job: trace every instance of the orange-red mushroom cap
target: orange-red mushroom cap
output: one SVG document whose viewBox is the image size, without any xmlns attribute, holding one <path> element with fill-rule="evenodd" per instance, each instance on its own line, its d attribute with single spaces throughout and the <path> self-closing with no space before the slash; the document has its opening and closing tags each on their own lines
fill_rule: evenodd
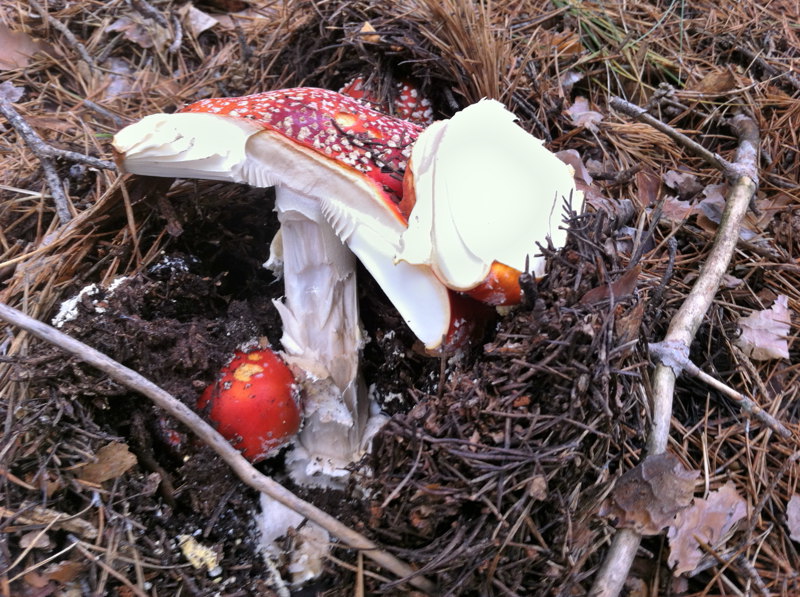
<svg viewBox="0 0 800 597">
<path fill-rule="evenodd" d="M 246 97 L 200 100 L 178 113 L 151 115 L 117 133 L 113 142 L 125 170 L 139 174 L 234 181 L 262 187 L 275 186 L 278 194 L 284 189 L 316 205 L 339 239 L 355 254 L 380 285 L 414 333 L 430 348 L 438 346 L 449 328 L 452 316 L 447 289 L 438 281 L 429 267 L 394 261 L 408 222 L 398 208 L 402 192 L 402 178 L 411 148 L 421 129 L 411 123 L 376 112 L 357 101 L 332 91 L 310 88 L 271 91 Z M 308 210 L 310 204 L 298 205 L 298 211 Z"/>
<path fill-rule="evenodd" d="M 237 351 L 232 359 L 221 371 L 217 380 L 207 387 L 198 402 L 198 408 L 207 412 L 207 416 L 216 426 L 218 431 L 236 447 L 249 461 L 256 462 L 272 455 L 299 431 L 301 423 L 301 418 L 294 378 L 288 367 L 271 349 L 249 352 Z"/>
</svg>

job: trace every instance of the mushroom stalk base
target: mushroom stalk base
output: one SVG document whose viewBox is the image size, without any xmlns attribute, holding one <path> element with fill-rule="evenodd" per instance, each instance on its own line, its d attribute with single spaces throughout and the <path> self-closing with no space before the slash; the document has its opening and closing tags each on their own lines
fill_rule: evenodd
<svg viewBox="0 0 800 597">
<path fill-rule="evenodd" d="M 276 301 L 283 325 L 282 343 L 287 361 L 295 370 L 304 394 L 304 424 L 294 451 L 289 456 L 290 471 L 297 482 L 313 485 L 336 485 L 336 478 L 347 476 L 345 468 L 362 457 L 363 438 L 369 413 L 369 401 L 365 386 L 359 374 L 359 356 L 363 341 L 359 320 L 354 255 L 338 238 L 321 213 L 318 202 L 284 188 L 277 188 L 276 209 L 280 223 L 285 295 L 283 302 Z"/>
</svg>

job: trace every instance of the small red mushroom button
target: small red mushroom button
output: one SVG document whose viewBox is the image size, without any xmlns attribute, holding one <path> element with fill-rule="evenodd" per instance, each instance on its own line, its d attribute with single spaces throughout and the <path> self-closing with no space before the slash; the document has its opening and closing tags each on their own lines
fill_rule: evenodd
<svg viewBox="0 0 800 597">
<path fill-rule="evenodd" d="M 301 424 L 301 417 L 292 373 L 284 362 L 270 349 L 247 352 L 237 351 L 232 359 L 222 370 L 216 381 L 207 387 L 198 402 L 198 408 L 205 411 L 220 433 L 250 461 L 255 462 L 271 456 L 297 433 Z"/>
</svg>

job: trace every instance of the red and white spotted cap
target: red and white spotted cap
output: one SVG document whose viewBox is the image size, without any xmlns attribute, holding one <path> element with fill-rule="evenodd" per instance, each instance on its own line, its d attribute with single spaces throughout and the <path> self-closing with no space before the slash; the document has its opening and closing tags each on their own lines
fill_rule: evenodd
<svg viewBox="0 0 800 597">
<path fill-rule="evenodd" d="M 332 91 L 313 88 L 296 88 L 268 92 L 237 98 L 219 98 L 197 101 L 175 114 L 154 114 L 118 132 L 113 141 L 120 169 L 137 174 L 230 181 L 265 187 L 287 188 L 295 193 L 318 201 L 323 214 L 338 236 L 352 250 L 378 282 L 414 332 L 430 349 L 438 346 L 452 325 L 449 291 L 436 278 L 428 266 L 395 261 L 408 220 L 398 207 L 402 196 L 403 178 L 412 146 L 422 129 L 415 124 L 377 112 L 356 100 Z"/>
<path fill-rule="evenodd" d="M 404 79 L 395 83 L 395 96 L 393 104 L 394 113 L 397 117 L 421 126 L 426 127 L 434 122 L 432 102 L 422 94 L 416 86 Z M 381 101 L 373 87 L 369 86 L 368 80 L 363 76 L 357 76 L 340 89 L 340 93 L 359 100 L 374 109 L 384 113 L 390 113 L 390 104 Z"/>
</svg>

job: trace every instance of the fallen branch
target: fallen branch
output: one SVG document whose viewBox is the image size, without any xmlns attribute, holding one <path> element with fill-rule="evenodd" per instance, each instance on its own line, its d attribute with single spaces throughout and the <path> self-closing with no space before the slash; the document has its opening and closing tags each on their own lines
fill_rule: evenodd
<svg viewBox="0 0 800 597">
<path fill-rule="evenodd" d="M 71 161 L 85 164 L 100 169 L 116 170 L 115 165 L 110 162 L 75 152 L 55 148 L 45 142 L 32 128 L 16 110 L 7 99 L 0 97 L 0 111 L 17 132 L 38 159 L 42 167 L 47 184 L 52 194 L 57 215 L 62 224 L 69 222 L 72 217 L 69 200 L 64 191 L 63 185 L 56 169 L 54 159 L 61 158 Z"/>
<path fill-rule="evenodd" d="M 753 164 L 751 172 L 749 167 L 739 161 L 733 162 L 728 161 L 718 154 L 707 149 L 692 139 L 651 115 L 643 108 L 617 97 L 612 97 L 608 104 L 614 109 L 651 126 L 671 138 L 679 145 L 703 159 L 710 165 L 722 171 L 727 179 L 735 182 L 740 176 L 748 176 L 757 181 L 757 161 Z M 738 118 L 747 118 L 743 116 L 736 116 L 734 121 Z M 756 155 L 758 150 L 757 143 L 755 147 Z M 756 129 L 756 140 L 758 135 Z"/>
<path fill-rule="evenodd" d="M 729 162 L 654 118 L 636 106 L 618 98 L 612 98 L 611 106 L 653 126 L 671 137 L 687 149 L 696 153 L 722 170 L 733 182 L 726 200 L 726 206 L 711 250 L 692 289 L 671 322 L 663 342 L 667 343 L 687 355 L 692 341 L 712 302 L 733 255 L 739 236 L 740 224 L 758 187 L 757 165 L 759 142 L 758 128 L 752 118 L 737 114 L 730 123 L 739 140 L 735 163 Z M 652 426 L 646 447 L 646 456 L 665 452 L 669 435 L 675 382 L 682 369 L 681 362 L 658 362 L 651 379 L 652 391 Z M 619 529 L 615 535 L 606 557 L 590 592 L 591 597 L 615 597 L 620 594 L 639 546 L 641 535 L 630 529 Z"/>
<path fill-rule="evenodd" d="M 689 359 L 683 350 L 684 346 L 673 347 L 665 342 L 658 342 L 649 345 L 650 354 L 654 361 L 671 366 L 678 372 L 682 372 L 694 377 L 712 387 L 736 402 L 742 410 L 758 420 L 783 437 L 791 437 L 792 433 L 783 424 L 761 408 L 756 402 L 717 379 L 703 371 Z"/>
<path fill-rule="evenodd" d="M 319 525 L 352 548 L 362 551 L 370 559 L 423 591 L 434 592 L 436 587 L 422 576 L 416 576 L 416 571 L 393 555 L 380 549 L 376 544 L 315 506 L 299 498 L 277 482 L 258 471 L 212 427 L 187 406 L 143 376 L 115 361 L 106 355 L 48 325 L 0 302 L 0 318 L 69 353 L 98 369 L 124 386 L 144 395 L 169 414 L 183 423 L 218 454 L 244 483 L 265 494 Z"/>
</svg>

